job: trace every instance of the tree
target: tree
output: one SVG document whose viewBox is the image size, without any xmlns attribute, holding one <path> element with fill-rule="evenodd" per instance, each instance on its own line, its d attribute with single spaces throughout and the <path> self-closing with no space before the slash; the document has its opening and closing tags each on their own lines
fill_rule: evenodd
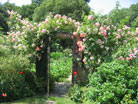
<svg viewBox="0 0 138 104">
<path fill-rule="evenodd" d="M 40 5 L 44 0 L 32 0 L 32 3 L 35 3 Z"/>
<path fill-rule="evenodd" d="M 87 16 L 89 14 L 90 10 L 90 8 L 87 3 L 83 0 L 44 0 L 40 6 L 35 9 L 35 14 L 34 12 L 33 20 L 38 22 L 44 20 L 46 15 L 50 14 L 49 13 L 49 12 L 53 12 L 55 14 L 68 15 L 66 16 L 72 17 L 72 18 L 77 20 L 80 21 L 82 20 L 81 17 L 84 12 Z"/>
<path fill-rule="evenodd" d="M 120 6 L 119 1 L 116 2 L 116 7 L 109 13 L 109 17 L 112 23 L 112 24 L 116 24 L 120 22 L 120 8 L 119 10 Z"/>
<path fill-rule="evenodd" d="M 2 28 L 3 33 L 4 32 L 7 32 L 8 30 L 8 26 L 6 22 L 7 20 L 8 15 L 6 11 L 2 6 L 1 4 L 0 6 L 0 28 Z M 1 31 L 2 30 L 0 30 L 0 31 Z"/>
<path fill-rule="evenodd" d="M 89 0 L 84 0 L 89 3 L 91 1 Z"/>
<path fill-rule="evenodd" d="M 8 26 L 7 21 L 9 16 L 8 15 L 7 10 L 12 10 L 17 11 L 19 7 L 15 6 L 15 5 L 8 2 L 7 2 L 2 5 L 0 5 L 0 28 L 2 28 L 2 31 L 6 33 L 8 30 Z"/>
<path fill-rule="evenodd" d="M 33 3 L 29 5 L 24 5 L 16 11 L 24 18 L 29 18 L 27 19 L 32 20 L 32 17 L 34 13 L 34 9 L 39 5 L 35 3 Z"/>
<path fill-rule="evenodd" d="M 138 3 L 136 4 L 131 5 L 129 9 L 130 9 L 130 18 L 131 16 L 130 20 L 131 22 L 135 20 L 136 17 L 137 19 L 138 15 Z"/>
</svg>

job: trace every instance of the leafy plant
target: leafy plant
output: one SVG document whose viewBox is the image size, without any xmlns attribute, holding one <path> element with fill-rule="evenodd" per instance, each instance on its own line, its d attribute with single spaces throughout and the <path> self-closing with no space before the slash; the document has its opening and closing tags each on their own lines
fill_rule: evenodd
<svg viewBox="0 0 138 104">
<path fill-rule="evenodd" d="M 51 54 L 51 59 L 50 68 L 51 68 L 50 72 L 52 76 L 53 76 L 56 81 L 62 81 L 66 78 L 68 78 L 72 70 L 71 71 L 72 67 L 72 58 L 70 57 L 66 54 L 67 52 L 66 53 L 58 52 L 54 52 L 52 53 Z"/>
</svg>

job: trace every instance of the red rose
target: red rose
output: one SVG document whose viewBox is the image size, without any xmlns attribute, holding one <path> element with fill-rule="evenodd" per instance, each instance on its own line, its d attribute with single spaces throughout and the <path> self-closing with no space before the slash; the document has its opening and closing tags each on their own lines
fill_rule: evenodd
<svg viewBox="0 0 138 104">
<path fill-rule="evenodd" d="M 3 93 L 2 96 L 5 97 L 7 96 L 6 93 Z"/>
<path fill-rule="evenodd" d="M 23 72 L 20 72 L 20 74 L 23 74 Z"/>
<path fill-rule="evenodd" d="M 78 73 L 79 72 L 74 72 L 74 75 L 77 75 Z"/>
</svg>

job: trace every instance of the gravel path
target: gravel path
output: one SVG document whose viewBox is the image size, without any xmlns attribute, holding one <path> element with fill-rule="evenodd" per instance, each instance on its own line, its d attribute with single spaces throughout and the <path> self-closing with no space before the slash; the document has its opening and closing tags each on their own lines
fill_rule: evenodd
<svg viewBox="0 0 138 104">
<path fill-rule="evenodd" d="M 67 97 L 67 95 L 66 95 L 68 91 L 71 86 L 72 75 L 71 77 L 71 74 L 67 80 L 71 83 L 58 82 L 56 83 L 55 90 L 51 93 L 50 94 L 51 97 Z M 56 104 L 56 102 L 54 101 L 48 101 L 47 99 L 46 104 Z"/>
<path fill-rule="evenodd" d="M 71 85 L 71 83 L 57 82 L 59 83 L 56 83 L 55 89 L 50 95 L 50 96 L 61 97 L 66 97 L 66 95 Z M 71 82 L 72 77 L 71 74 L 67 80 L 69 80 Z"/>
</svg>

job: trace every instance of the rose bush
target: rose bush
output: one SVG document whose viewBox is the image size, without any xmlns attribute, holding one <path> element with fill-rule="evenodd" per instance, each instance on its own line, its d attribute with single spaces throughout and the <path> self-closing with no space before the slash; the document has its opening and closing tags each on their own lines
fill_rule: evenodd
<svg viewBox="0 0 138 104">
<path fill-rule="evenodd" d="M 95 71 L 95 68 L 100 65 L 100 64 L 106 60 L 106 61 L 110 61 L 113 60 L 112 55 L 117 52 L 117 50 L 119 47 L 124 45 L 128 43 L 129 44 L 133 44 L 132 40 L 137 41 L 137 28 L 136 31 L 131 31 L 131 27 L 124 25 L 123 28 L 118 28 L 110 23 L 110 20 L 108 23 L 108 17 L 107 19 L 103 19 L 93 14 L 94 15 L 86 16 L 84 17 L 84 21 L 82 25 L 78 29 L 79 34 L 80 32 L 80 37 L 82 33 L 84 33 L 88 34 L 87 36 L 83 38 L 83 43 L 80 44 L 83 44 L 85 46 L 84 55 L 84 61 L 88 60 L 87 61 L 86 66 L 89 71 L 91 72 Z M 120 57 L 119 55 L 118 57 Z M 93 19 L 90 19 L 91 18 Z"/>
<path fill-rule="evenodd" d="M 22 50 L 22 52 L 26 52 L 31 55 L 29 56 L 33 58 L 36 56 L 37 58 L 41 58 L 41 54 L 45 51 L 43 49 L 46 47 L 45 40 L 47 37 L 48 36 L 54 36 L 54 34 L 62 32 L 68 33 L 72 33 L 77 30 L 77 28 L 80 24 L 81 23 L 77 22 L 66 16 L 61 16 L 60 14 L 56 14 L 54 17 L 51 13 L 50 15 L 46 17 L 45 21 L 38 23 L 32 23 L 27 20 L 21 18 L 21 16 L 15 12 L 11 11 L 8 11 L 8 12 L 10 16 L 10 20 L 9 25 L 12 25 L 11 30 L 11 32 L 8 32 L 8 40 L 7 40 L 12 48 L 13 49 L 17 50 L 17 52 L 21 52 L 19 51 Z M 32 60 L 35 61 L 35 59 Z"/>
</svg>

